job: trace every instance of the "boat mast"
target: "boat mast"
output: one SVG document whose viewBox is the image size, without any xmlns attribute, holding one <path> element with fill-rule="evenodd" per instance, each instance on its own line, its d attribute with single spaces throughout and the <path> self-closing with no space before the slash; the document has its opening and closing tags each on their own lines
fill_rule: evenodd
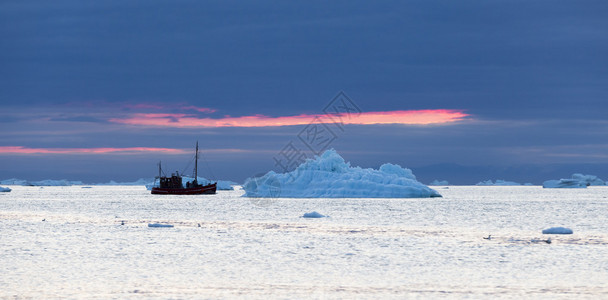
<svg viewBox="0 0 608 300">
<path fill-rule="evenodd" d="M 198 179 L 197 172 L 198 156 L 198 142 L 197 140 L 196 145 L 195 159 L 194 176 L 194 182 L 197 182 L 197 177 Z"/>
<path fill-rule="evenodd" d="M 159 161 L 158 165 L 159 171 L 159 173 L 158 178 L 162 177 L 161 176 L 162 169 L 161 166 L 161 161 Z"/>
</svg>

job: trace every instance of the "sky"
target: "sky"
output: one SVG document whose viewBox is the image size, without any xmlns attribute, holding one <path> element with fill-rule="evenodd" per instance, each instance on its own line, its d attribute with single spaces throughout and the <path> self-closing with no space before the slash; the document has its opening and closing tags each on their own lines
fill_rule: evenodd
<svg viewBox="0 0 608 300">
<path fill-rule="evenodd" d="M 167 1 L 4 1 L 0 2 L 0 179 L 17 178 L 31 180 L 64 179 L 88 182 L 129 181 L 156 176 L 158 160 L 168 169 L 182 171 L 191 159 L 197 140 L 202 154 L 199 175 L 238 182 L 271 170 L 288 171 L 302 160 L 334 147 L 352 166 L 373 167 L 389 162 L 412 169 L 420 181 L 446 180 L 454 184 L 474 184 L 482 180 L 499 179 L 540 184 L 545 180 L 569 177 L 574 171 L 608 178 L 608 1 Z"/>
</svg>

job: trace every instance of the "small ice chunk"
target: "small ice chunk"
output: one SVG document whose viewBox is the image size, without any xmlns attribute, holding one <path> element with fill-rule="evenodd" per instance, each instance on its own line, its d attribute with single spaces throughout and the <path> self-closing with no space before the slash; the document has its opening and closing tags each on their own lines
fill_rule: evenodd
<svg viewBox="0 0 608 300">
<path fill-rule="evenodd" d="M 154 223 L 150 223 L 149 222 L 148 227 L 166 227 L 171 228 L 169 227 L 173 227 L 175 226 L 170 224 Z"/>
<path fill-rule="evenodd" d="M 1 187 L 0 185 L 0 192 L 11 192 L 11 189 L 7 187 Z"/>
<path fill-rule="evenodd" d="M 306 213 L 301 217 L 306 218 L 319 218 L 328 217 L 326 216 L 321 214 L 315 211 L 307 213 Z"/>
<path fill-rule="evenodd" d="M 553 227 L 551 228 L 550 228 L 542 230 L 542 233 L 545 234 L 573 234 L 573 230 L 568 228 L 562 227 Z"/>
<path fill-rule="evenodd" d="M 449 182 L 446 180 L 434 180 L 434 181 L 430 183 L 430 185 L 435 186 L 445 186 L 449 185 Z"/>
</svg>

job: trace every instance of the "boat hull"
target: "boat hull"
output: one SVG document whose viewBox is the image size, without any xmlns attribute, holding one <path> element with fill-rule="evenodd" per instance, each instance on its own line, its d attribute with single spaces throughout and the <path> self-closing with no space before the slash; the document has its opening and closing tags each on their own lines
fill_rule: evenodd
<svg viewBox="0 0 608 300">
<path fill-rule="evenodd" d="M 214 183 L 209 185 L 196 187 L 182 188 L 167 188 L 153 187 L 151 190 L 151 194 L 172 195 L 186 195 L 209 194 L 216 194 L 216 183 Z"/>
</svg>

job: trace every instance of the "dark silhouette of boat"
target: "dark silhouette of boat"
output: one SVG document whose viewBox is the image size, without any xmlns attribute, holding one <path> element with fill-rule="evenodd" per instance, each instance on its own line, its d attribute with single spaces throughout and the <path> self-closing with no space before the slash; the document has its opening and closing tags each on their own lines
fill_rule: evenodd
<svg viewBox="0 0 608 300">
<path fill-rule="evenodd" d="M 172 173 L 170 177 L 162 176 L 162 168 L 159 161 L 159 175 L 154 179 L 159 179 L 159 183 L 158 187 L 152 187 L 151 194 L 178 195 L 214 194 L 216 194 L 217 182 L 206 185 L 202 185 L 197 182 L 198 160 L 198 141 L 196 144 L 194 172 L 194 180 L 186 183 L 185 187 L 182 181 L 182 175 L 178 172 Z"/>
</svg>

